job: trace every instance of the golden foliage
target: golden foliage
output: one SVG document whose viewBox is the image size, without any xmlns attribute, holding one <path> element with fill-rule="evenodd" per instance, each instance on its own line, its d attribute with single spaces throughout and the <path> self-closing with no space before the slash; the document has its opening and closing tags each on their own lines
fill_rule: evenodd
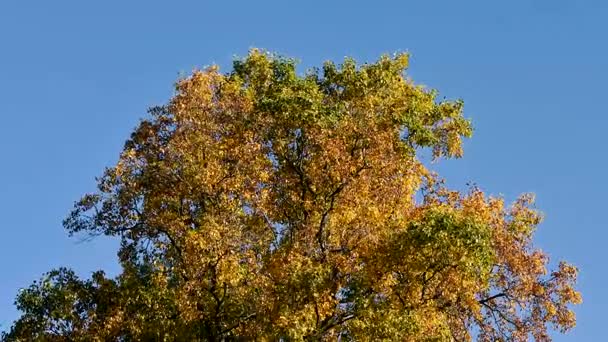
<svg viewBox="0 0 608 342">
<path fill-rule="evenodd" d="M 116 167 L 108 169 L 99 182 L 99 192 L 84 197 L 64 223 L 69 232 L 120 236 L 122 246 L 119 255 L 125 271 L 116 279 L 80 280 L 67 271 L 51 274 L 44 286 L 36 283 L 17 299 L 24 314 L 7 336 L 7 340 L 33 339 L 108 340 L 222 340 L 239 339 L 268 341 L 305 340 L 393 340 L 397 341 L 466 340 L 549 340 L 548 328 L 566 331 L 576 324 L 570 305 L 580 303 L 581 297 L 573 288 L 577 270 L 564 262 L 553 272 L 547 270 L 548 257 L 532 246 L 532 233 L 541 219 L 528 195 L 506 209 L 501 199 L 488 197 L 476 188 L 467 193 L 451 191 L 415 157 L 417 149 L 430 148 L 435 158 L 462 156 L 461 138 L 471 136 L 470 122 L 462 117 L 461 101 L 437 101 L 436 93 L 414 84 L 404 76 L 408 55 L 385 56 L 373 64 L 358 65 L 349 58 L 340 66 L 330 63 L 299 77 L 294 61 L 253 49 L 245 59 L 235 61 L 232 73 L 222 75 L 216 67 L 196 72 L 176 84 L 176 94 L 167 106 L 151 110 L 152 118 L 142 122 L 129 139 Z M 49 295 L 56 315 L 38 315 L 36 310 Z"/>
</svg>

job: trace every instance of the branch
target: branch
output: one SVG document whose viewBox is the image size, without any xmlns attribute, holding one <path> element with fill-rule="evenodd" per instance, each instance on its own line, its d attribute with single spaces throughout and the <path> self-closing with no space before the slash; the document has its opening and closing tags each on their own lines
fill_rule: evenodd
<svg viewBox="0 0 608 342">
<path fill-rule="evenodd" d="M 506 293 L 502 292 L 503 293 L 499 293 L 492 296 L 478 301 L 479 304 L 484 304 L 489 302 L 497 298 L 504 297 L 508 296 L 507 295 Z"/>
</svg>

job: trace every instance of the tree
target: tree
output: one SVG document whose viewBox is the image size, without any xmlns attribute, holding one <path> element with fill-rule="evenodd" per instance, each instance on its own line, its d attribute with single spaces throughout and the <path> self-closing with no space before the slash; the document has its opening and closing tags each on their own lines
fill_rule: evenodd
<svg viewBox="0 0 608 342">
<path fill-rule="evenodd" d="M 580 294 L 574 290 L 577 268 L 563 262 L 549 273 L 547 256 L 532 245 L 533 233 L 541 218 L 528 194 L 509 206 L 473 187 L 467 192 L 452 191 L 417 159 L 417 151 L 428 148 L 436 159 L 462 156 L 461 139 L 472 134 L 470 122 L 462 116 L 462 101 L 438 101 L 436 92 L 416 85 L 405 76 L 408 55 L 382 56 L 376 63 L 359 65 L 349 58 L 339 65 L 329 62 L 300 76 L 294 60 L 253 49 L 247 57 L 235 61 L 231 73 L 223 74 L 214 66 L 176 82 L 176 94 L 167 106 L 154 108 L 133 132 L 115 166 L 104 171 L 96 193 L 85 195 L 63 223 L 69 234 L 106 235 L 120 238 L 119 258 L 123 271 L 115 279 L 98 272 L 85 281 L 66 269 L 55 270 L 19 293 L 15 303 L 23 314 L 3 337 L 7 341 L 244 340 L 372 340 L 421 341 L 466 340 L 499 341 L 550 340 L 549 329 L 565 332 L 576 324 L 571 304 L 581 303 Z"/>
</svg>

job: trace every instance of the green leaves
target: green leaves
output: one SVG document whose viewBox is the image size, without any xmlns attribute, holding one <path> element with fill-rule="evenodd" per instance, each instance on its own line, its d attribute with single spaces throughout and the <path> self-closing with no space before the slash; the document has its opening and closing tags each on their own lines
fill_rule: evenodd
<svg viewBox="0 0 608 342">
<path fill-rule="evenodd" d="M 98 272 L 89 280 L 80 280 L 69 270 L 57 270 L 21 293 L 16 301 L 23 314 L 3 340 L 110 340 L 219 341 L 235 339 L 260 340 L 392 340 L 424 341 L 469 340 L 474 329 L 482 340 L 524 339 L 531 334 L 545 340 L 548 323 L 567 331 L 575 322 L 570 306 L 581 301 L 574 287 L 576 269 L 566 263 L 551 274 L 546 268 L 548 258 L 532 245 L 531 237 L 540 217 L 527 196 L 505 211 L 502 200 L 489 198 L 476 188 L 467 194 L 448 190 L 416 157 L 417 149 L 432 148 L 435 158 L 462 156 L 462 139 L 472 135 L 471 123 L 463 115 L 463 101 L 437 101 L 437 92 L 414 84 L 406 75 L 408 54 L 384 55 L 376 63 L 360 64 L 348 57 L 340 64 L 329 62 L 300 76 L 296 60 L 253 49 L 248 56 L 235 61 L 231 72 L 222 75 L 216 66 L 196 72 L 176 84 L 176 94 L 167 106 L 152 108 L 151 115 L 134 130 L 115 166 L 104 171 L 96 193 L 83 196 L 63 223 L 70 234 L 109 235 L 122 240 L 118 255 L 124 270 L 113 280 Z"/>
</svg>

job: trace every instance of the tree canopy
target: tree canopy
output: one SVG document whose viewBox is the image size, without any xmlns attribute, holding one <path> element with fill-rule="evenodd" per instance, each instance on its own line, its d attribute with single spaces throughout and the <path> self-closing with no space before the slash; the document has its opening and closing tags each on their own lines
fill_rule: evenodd
<svg viewBox="0 0 608 342">
<path fill-rule="evenodd" d="M 22 314 L 2 337 L 5 341 L 228 341 L 233 340 L 296 341 L 300 340 L 495 341 L 550 340 L 550 330 L 565 332 L 576 325 L 571 305 L 582 301 L 574 286 L 578 269 L 562 261 L 550 271 L 548 256 L 533 245 L 533 234 L 542 217 L 527 194 L 508 206 L 500 197 L 490 197 L 475 187 L 463 192 L 449 189 L 441 179 L 419 160 L 419 152 L 428 149 L 435 159 L 462 157 L 461 139 L 472 135 L 471 123 L 463 115 L 463 101 L 438 100 L 437 92 L 415 84 L 406 75 L 408 54 L 381 57 L 376 63 L 358 64 L 348 57 L 340 64 L 326 62 L 321 68 L 298 74 L 296 60 L 253 49 L 245 58 L 235 60 L 232 71 L 222 74 L 216 66 L 197 71 L 177 82 L 175 95 L 167 105 L 153 108 L 128 139 L 116 165 L 107 169 L 99 179 L 97 192 L 82 196 L 63 223 L 69 234 L 116 236 L 121 242 L 118 257 L 123 271 L 113 278 L 100 271 L 83 280 L 68 268 L 53 270 L 17 295 L 16 304 Z"/>
</svg>

